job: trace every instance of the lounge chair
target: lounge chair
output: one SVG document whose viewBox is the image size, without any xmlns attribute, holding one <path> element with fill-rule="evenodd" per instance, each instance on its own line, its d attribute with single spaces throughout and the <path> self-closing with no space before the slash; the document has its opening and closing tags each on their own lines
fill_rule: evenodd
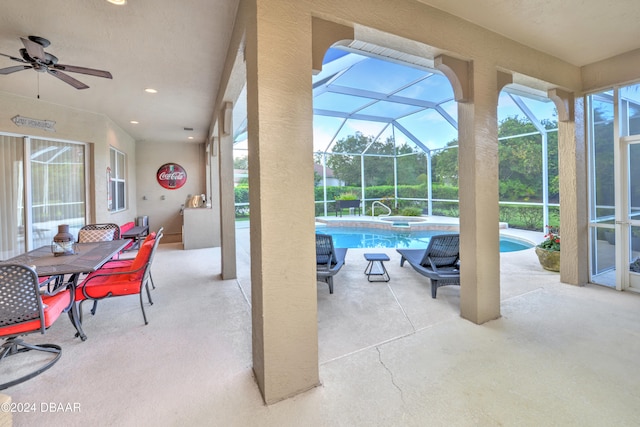
<svg viewBox="0 0 640 427">
<path fill-rule="evenodd" d="M 402 267 L 405 261 L 409 263 L 417 272 L 429 278 L 431 283 L 432 298 L 436 298 L 437 288 L 449 285 L 460 285 L 459 234 L 443 234 L 432 236 L 426 250 L 420 249 L 397 249 L 397 252 L 401 254 L 400 266 Z"/>
<path fill-rule="evenodd" d="M 316 247 L 317 269 L 317 280 L 326 282 L 329 286 L 330 294 L 333 294 L 333 276 L 337 274 L 344 264 L 347 251 L 347 248 L 334 248 L 332 236 L 324 234 L 316 234 Z"/>
</svg>

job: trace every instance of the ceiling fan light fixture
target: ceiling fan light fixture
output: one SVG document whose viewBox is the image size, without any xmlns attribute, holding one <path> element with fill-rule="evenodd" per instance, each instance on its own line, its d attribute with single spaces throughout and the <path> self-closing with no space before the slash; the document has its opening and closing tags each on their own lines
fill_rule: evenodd
<svg viewBox="0 0 640 427">
<path fill-rule="evenodd" d="M 107 0 L 108 2 L 113 4 L 116 5 L 125 5 L 127 2 L 127 0 Z"/>
</svg>

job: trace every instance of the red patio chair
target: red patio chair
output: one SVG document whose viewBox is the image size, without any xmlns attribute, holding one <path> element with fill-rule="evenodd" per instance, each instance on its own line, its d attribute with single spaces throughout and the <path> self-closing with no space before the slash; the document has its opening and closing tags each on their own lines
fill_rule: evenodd
<svg viewBox="0 0 640 427">
<path fill-rule="evenodd" d="M 0 362 L 11 356 L 31 351 L 40 351 L 53 354 L 54 357 L 41 366 L 29 373 L 0 385 L 1 390 L 23 382 L 38 375 L 55 364 L 61 356 L 61 347 L 54 344 L 28 344 L 18 337 L 37 332 L 43 333 L 56 321 L 60 314 L 71 308 L 71 295 L 69 290 L 62 288 L 52 295 L 41 295 L 40 290 L 40 284 L 37 275 L 33 269 L 27 266 L 19 264 L 1 264 L 0 269 L 0 337 L 8 338 L 0 347 Z"/>
<path fill-rule="evenodd" d="M 80 318 L 82 318 L 82 303 L 87 300 L 99 301 L 105 298 L 138 294 L 140 299 L 140 304 L 145 324 L 149 324 L 144 309 L 142 293 L 143 288 L 145 289 L 151 306 L 153 303 L 148 286 L 151 262 L 152 256 L 159 241 L 159 235 L 155 240 L 144 243 L 141 247 L 130 266 L 111 268 L 102 268 L 95 272 L 89 274 L 82 283 L 76 290 L 76 301 L 80 301 Z M 95 314 L 95 304 L 91 314 Z"/>
<path fill-rule="evenodd" d="M 130 221 L 120 226 L 120 234 L 121 236 L 131 229 L 135 226 L 134 222 Z M 123 253 L 130 249 L 136 243 L 133 240 L 125 246 L 121 251 L 121 253 Z"/>
<path fill-rule="evenodd" d="M 134 260 L 133 257 L 129 259 L 111 260 L 102 267 L 108 269 L 119 268 L 130 268 Z M 150 241 L 155 241 L 158 235 L 158 244 L 160 239 L 161 239 L 163 235 L 163 227 L 159 228 L 158 232 L 152 232 L 148 234 L 142 244 L 144 244 Z M 156 289 L 155 284 L 152 277 L 151 271 L 149 271 L 149 279 L 153 289 Z M 155 247 L 152 253 L 150 262 L 153 262 L 153 257 L 155 253 Z"/>
</svg>

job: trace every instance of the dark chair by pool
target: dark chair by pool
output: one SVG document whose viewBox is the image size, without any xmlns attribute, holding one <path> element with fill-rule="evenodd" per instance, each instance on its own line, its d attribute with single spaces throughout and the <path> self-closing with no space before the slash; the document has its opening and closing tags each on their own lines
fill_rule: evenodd
<svg viewBox="0 0 640 427">
<path fill-rule="evenodd" d="M 444 234 L 432 236 L 426 249 L 396 249 L 401 255 L 400 265 L 403 266 L 405 261 L 409 263 L 415 271 L 430 279 L 431 285 L 432 298 L 436 298 L 437 290 L 439 287 L 451 285 L 460 285 L 459 234 Z"/>
<path fill-rule="evenodd" d="M 337 274 L 344 264 L 347 251 L 347 248 L 334 248 L 332 236 L 324 234 L 316 234 L 316 247 L 317 269 L 317 280 L 326 282 L 329 286 L 330 294 L 333 294 L 333 276 Z"/>
</svg>

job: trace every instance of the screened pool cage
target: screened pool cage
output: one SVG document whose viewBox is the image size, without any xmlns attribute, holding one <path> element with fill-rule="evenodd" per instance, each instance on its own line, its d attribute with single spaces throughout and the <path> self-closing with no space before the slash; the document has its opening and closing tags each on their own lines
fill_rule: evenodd
<svg viewBox="0 0 640 427">
<path fill-rule="evenodd" d="M 395 62 L 350 51 L 331 48 L 326 54 L 322 71 L 313 77 L 314 147 L 316 216 L 336 215 L 336 200 L 346 193 L 362 202 L 362 215 L 382 214 L 458 216 L 457 107 L 451 86 L 444 75 L 423 65 Z M 511 85 L 501 92 L 498 107 L 500 174 L 500 219 L 513 227 L 542 231 L 545 225 L 558 222 L 557 113 L 551 100 L 521 86 Z M 242 98 L 234 108 L 236 175 L 236 203 L 238 216 L 248 214 L 248 192 L 245 196 L 247 147 L 246 136 L 246 108 Z"/>
</svg>

